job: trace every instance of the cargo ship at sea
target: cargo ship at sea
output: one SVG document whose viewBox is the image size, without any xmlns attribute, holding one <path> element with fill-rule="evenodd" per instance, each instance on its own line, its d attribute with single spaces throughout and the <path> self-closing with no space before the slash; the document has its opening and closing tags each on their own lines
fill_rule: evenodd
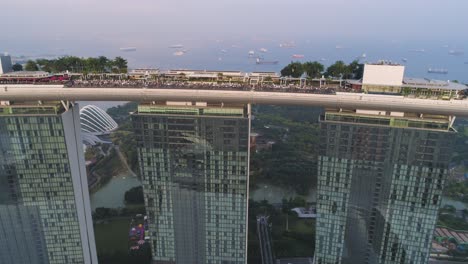
<svg viewBox="0 0 468 264">
<path fill-rule="evenodd" d="M 185 47 L 181 44 L 175 44 L 170 46 L 169 47 L 169 48 L 178 49 Z"/>
<path fill-rule="evenodd" d="M 460 56 L 464 55 L 464 51 L 462 50 L 451 50 L 447 53 L 450 55 L 455 56 Z"/>
<path fill-rule="evenodd" d="M 279 47 L 282 48 L 294 48 L 296 46 L 294 42 L 290 42 L 286 43 L 283 43 L 279 44 Z"/>
<path fill-rule="evenodd" d="M 440 74 L 447 74 L 448 72 L 448 70 L 446 69 L 438 69 L 430 68 L 426 71 L 429 73 Z"/>
<path fill-rule="evenodd" d="M 256 64 L 261 65 L 275 65 L 279 63 L 279 61 L 267 61 L 260 58 L 257 58 L 256 60 Z"/>
<path fill-rule="evenodd" d="M 137 50 L 137 48 L 135 47 L 123 47 L 119 49 L 121 50 L 119 51 L 126 52 L 132 52 Z"/>
</svg>

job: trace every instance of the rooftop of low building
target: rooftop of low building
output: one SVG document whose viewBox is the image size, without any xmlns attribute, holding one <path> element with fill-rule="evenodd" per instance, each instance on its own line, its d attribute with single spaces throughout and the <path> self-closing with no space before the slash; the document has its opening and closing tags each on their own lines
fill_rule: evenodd
<svg viewBox="0 0 468 264">
<path fill-rule="evenodd" d="M 404 77 L 401 85 L 396 85 L 399 87 L 420 88 L 433 89 L 458 90 L 459 91 L 463 90 L 468 89 L 466 85 L 459 83 L 451 81 L 436 80 L 432 79 L 424 78 Z M 362 79 L 347 79 L 346 82 L 352 85 L 363 85 Z M 387 85 L 390 86 L 396 86 L 394 85 Z M 373 84 L 367 84 L 371 86 Z"/>
<path fill-rule="evenodd" d="M 36 77 L 49 76 L 50 74 L 50 73 L 43 71 L 13 71 L 15 72 L 3 73 L 5 74 L 0 74 L 0 77 Z"/>
</svg>

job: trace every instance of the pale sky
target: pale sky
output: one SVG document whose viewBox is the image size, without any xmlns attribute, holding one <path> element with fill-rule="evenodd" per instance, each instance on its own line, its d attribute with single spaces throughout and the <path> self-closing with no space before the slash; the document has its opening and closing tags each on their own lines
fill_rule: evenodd
<svg viewBox="0 0 468 264">
<path fill-rule="evenodd" d="M 457 46 L 467 43 L 468 1 L 464 0 L 325 0 L 321 1 L 309 0 L 200 0 L 13 0 L 2 0 L 0 5 L 3 24 L 0 36 L 0 52 L 39 54 L 56 50 L 91 49 L 103 49 L 107 46 L 118 47 L 166 47 L 171 44 L 183 43 L 195 46 L 203 46 L 218 41 L 242 42 L 246 40 L 274 41 L 278 42 L 296 39 L 307 39 L 313 41 L 324 39 L 336 39 L 341 42 L 350 41 L 375 41 L 381 39 L 396 41 L 418 41 L 445 40 Z"/>
</svg>

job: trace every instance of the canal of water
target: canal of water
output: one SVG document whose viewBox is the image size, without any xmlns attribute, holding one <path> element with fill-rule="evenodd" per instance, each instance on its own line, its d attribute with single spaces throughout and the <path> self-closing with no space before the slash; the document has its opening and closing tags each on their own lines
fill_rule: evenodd
<svg viewBox="0 0 468 264">
<path fill-rule="evenodd" d="M 125 207 L 124 196 L 126 191 L 134 187 L 141 185 L 141 182 L 135 177 L 131 176 L 127 173 L 118 176 L 112 177 L 112 179 L 107 183 L 95 192 L 90 195 L 90 199 L 91 205 L 93 212 L 96 208 L 101 207 L 114 208 Z"/>
<path fill-rule="evenodd" d="M 99 207 L 116 208 L 125 207 L 124 198 L 125 192 L 134 187 L 141 185 L 141 182 L 135 177 L 133 177 L 128 174 L 123 174 L 113 178 L 98 190 L 90 195 L 92 211 Z M 280 187 L 265 184 L 261 184 L 259 188 L 250 192 L 250 199 L 257 201 L 261 201 L 265 199 L 269 201 L 269 203 L 281 203 L 283 198 L 287 199 L 296 197 L 297 193 L 292 190 L 286 190 Z M 447 197 L 443 197 L 441 208 L 445 205 L 449 205 L 453 206 L 458 210 L 468 209 L 468 205 L 462 202 L 451 199 Z M 316 189 L 311 189 L 305 198 L 307 202 L 316 202 Z"/>
<path fill-rule="evenodd" d="M 444 207 L 446 205 L 450 205 L 456 208 L 456 210 L 461 210 L 468 209 L 468 204 L 464 203 L 460 201 L 457 201 L 447 197 L 443 197 L 441 204 L 441 207 Z"/>
</svg>

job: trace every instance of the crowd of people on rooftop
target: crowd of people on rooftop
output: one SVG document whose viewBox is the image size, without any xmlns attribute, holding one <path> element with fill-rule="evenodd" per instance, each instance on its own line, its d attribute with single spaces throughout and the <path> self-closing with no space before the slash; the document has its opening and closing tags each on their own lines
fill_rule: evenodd
<svg viewBox="0 0 468 264">
<path fill-rule="evenodd" d="M 295 83 L 289 84 L 261 83 L 233 82 L 204 82 L 196 81 L 166 80 L 163 81 L 159 80 L 73 80 L 68 83 L 66 87 L 75 87 L 84 88 L 88 87 L 107 88 L 122 88 L 173 89 L 189 89 L 212 90 L 225 90 L 248 91 L 253 90 L 257 91 L 282 92 L 298 92 L 324 94 L 332 94 L 339 90 L 340 91 L 352 91 L 352 88 L 341 87 L 340 89 L 339 85 L 317 87 L 309 84 L 303 84 Z"/>
<path fill-rule="evenodd" d="M 187 89 L 210 90 L 254 91 L 277 92 L 307 93 L 312 94 L 336 94 L 336 92 L 362 92 L 359 88 L 354 89 L 345 82 L 311 81 L 312 80 L 280 81 L 263 81 L 258 79 L 238 80 L 213 79 L 209 80 L 193 80 L 178 78 L 158 78 L 154 79 L 144 78 L 140 79 L 122 78 L 103 78 L 103 76 L 92 78 L 85 78 L 82 75 L 78 78 L 54 79 L 42 80 L 44 79 L 33 80 L 29 79 L 21 80 L 6 79 L 4 80 L 0 79 L 0 84 L 45 84 L 52 85 L 59 84 L 69 88 L 122 88 L 145 89 Z M 468 89 L 459 92 L 455 99 L 465 99 L 468 95 Z"/>
</svg>

